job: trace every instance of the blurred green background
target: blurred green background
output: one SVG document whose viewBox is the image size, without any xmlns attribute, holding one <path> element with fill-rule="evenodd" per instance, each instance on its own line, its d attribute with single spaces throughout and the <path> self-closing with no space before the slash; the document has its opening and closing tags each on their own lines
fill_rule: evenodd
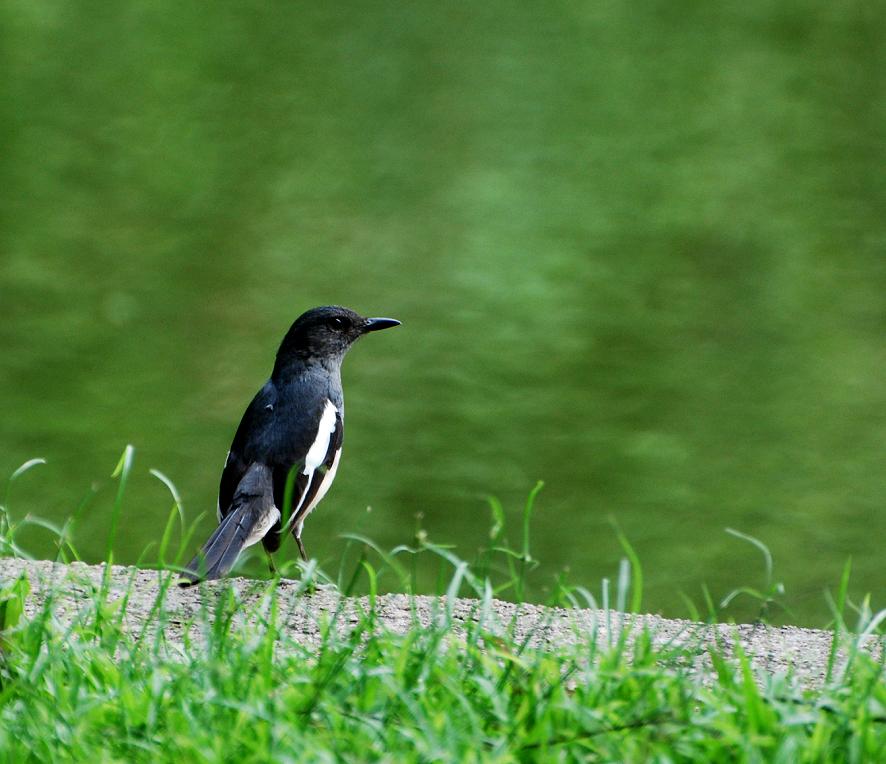
<svg viewBox="0 0 886 764">
<path fill-rule="evenodd" d="M 488 535 L 487 493 L 500 497 L 514 522 L 529 488 L 544 478 L 532 535 L 541 583 L 568 565 L 571 580 L 597 591 L 600 577 L 614 574 L 621 551 L 608 518 L 614 516 L 645 564 L 647 608 L 685 616 L 681 591 L 700 603 L 703 582 L 719 597 L 735 585 L 762 583 L 762 556 L 723 531 L 729 525 L 768 543 L 797 622 L 821 625 L 829 615 L 822 590 L 837 583 L 844 560 L 853 556 L 853 596 L 870 590 L 882 602 L 886 432 L 886 4 L 856 1 L 445 3 L 147 2 L 9 2 L 2 6 L 0 127 L 1 475 L 36 455 L 49 461 L 16 484 L 10 507 L 61 522 L 95 486 L 99 494 L 85 511 L 76 537 L 87 560 L 102 557 L 115 483 L 108 477 L 126 442 L 138 448 L 117 551 L 129 563 L 162 531 L 171 503 L 166 489 L 147 473 L 154 466 L 175 480 L 190 518 L 206 511 L 200 534 L 212 528 L 218 475 L 239 416 L 270 370 L 276 346 L 291 321 L 306 308 L 331 302 L 403 320 L 403 328 L 366 339 L 349 355 L 344 371 L 348 411 L 345 457 L 336 485 L 306 528 L 307 548 L 333 571 L 345 544 L 336 534 L 360 530 L 386 546 L 411 542 L 418 512 L 430 536 L 470 558 Z M 34 532 L 30 548 L 52 555 L 48 534 Z M 756 607 L 738 605 L 735 618 L 753 617 Z"/>
</svg>

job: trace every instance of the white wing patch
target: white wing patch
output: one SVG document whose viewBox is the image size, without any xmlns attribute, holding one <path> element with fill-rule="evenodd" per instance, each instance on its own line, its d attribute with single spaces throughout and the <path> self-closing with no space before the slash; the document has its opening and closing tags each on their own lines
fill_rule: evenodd
<svg viewBox="0 0 886 764">
<path fill-rule="evenodd" d="M 287 525 L 290 525 L 302 510 L 302 506 L 311 484 L 314 472 L 322 465 L 328 452 L 331 438 L 336 428 L 336 418 L 338 411 L 334 404 L 328 398 L 321 416 L 316 437 L 305 458 L 304 475 L 308 476 L 307 484 L 298 505 L 292 511 Z M 325 474 L 316 494 L 308 507 L 302 515 L 299 525 L 299 530 L 306 516 L 326 493 L 335 475 L 341 450 L 337 450 L 334 462 L 329 471 Z"/>
<path fill-rule="evenodd" d="M 332 465 L 323 477 L 317 492 L 309 505 L 303 513 L 298 523 L 296 530 L 296 535 L 300 538 L 303 525 L 308 516 L 324 497 L 333 483 L 340 460 L 342 449 L 340 448 L 336 451 Z"/>
<path fill-rule="evenodd" d="M 330 439 L 335 430 L 337 409 L 331 401 L 327 400 L 324 410 L 321 416 L 316 437 L 305 458 L 305 463 L 303 474 L 310 476 L 323 462 L 329 449 Z"/>
</svg>

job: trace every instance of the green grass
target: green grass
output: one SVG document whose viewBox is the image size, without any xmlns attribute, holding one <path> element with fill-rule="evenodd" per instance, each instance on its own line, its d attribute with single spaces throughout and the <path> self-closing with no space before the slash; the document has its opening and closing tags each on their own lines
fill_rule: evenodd
<svg viewBox="0 0 886 764">
<path fill-rule="evenodd" d="M 0 749 L 8 761 L 545 761 L 881 761 L 886 759 L 886 684 L 883 665 L 853 647 L 858 642 L 846 625 L 848 567 L 834 599 L 834 627 L 850 657 L 845 667 L 836 660 L 824 687 L 806 691 L 785 677 L 755 677 L 739 647 L 737 663 L 715 648 L 709 651 L 714 670 L 705 680 L 687 669 L 693 652 L 673 646 L 655 647 L 649 634 L 641 632 L 634 643 L 603 643 L 588 636 L 574 645 L 542 649 L 480 621 L 456 621 L 444 606 L 433 624 L 394 634 L 379 626 L 376 595 L 385 580 L 410 588 L 410 560 L 421 554 L 436 555 L 449 574 L 442 580 L 444 593 L 475 596 L 481 609 L 497 592 L 516 598 L 533 564 L 529 543 L 529 523 L 535 491 L 524 509 L 520 542 L 513 547 L 507 542 L 505 513 L 497 508 L 489 545 L 473 565 L 420 536 L 415 545 L 384 552 L 357 535 L 350 538 L 351 567 L 338 573 L 338 586 L 345 594 L 359 584 L 370 593 L 357 623 L 339 631 L 339 613 L 322 614 L 320 643 L 307 647 L 293 640 L 284 628 L 287 608 L 272 581 L 254 604 L 241 603 L 233 587 L 221 586 L 212 602 L 195 615 L 184 643 L 168 638 L 167 588 L 162 587 L 148 621 L 135 631 L 122 628 L 126 601 L 110 602 L 107 577 L 91 590 L 74 618 L 60 618 L 57 600 L 50 596 L 32 618 L 20 617 L 29 588 L 24 580 L 5 583 L 0 594 Z M 604 582 L 601 604 L 639 605 L 642 594 L 631 574 L 637 558 L 622 536 L 627 556 L 612 594 Z M 884 617 L 861 607 L 851 631 L 875 633 Z M 559 582 L 557 600 L 594 605 L 595 597 Z M 16 523 L 11 519 L 6 501 L 0 531 L 6 550 L 15 550 Z M 126 475 L 133 465 L 129 450 L 119 465 L 121 513 Z M 71 528 L 60 529 L 60 554 L 72 555 Z M 172 555 L 168 528 L 157 555 Z M 320 580 L 321 574 L 311 566 L 301 574 Z M 186 528 L 182 522 L 182 547 L 188 547 Z"/>
</svg>

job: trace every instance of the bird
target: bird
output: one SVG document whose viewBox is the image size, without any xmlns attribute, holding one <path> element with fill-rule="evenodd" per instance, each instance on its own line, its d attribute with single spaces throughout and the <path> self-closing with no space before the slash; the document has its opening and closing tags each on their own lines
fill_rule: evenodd
<svg viewBox="0 0 886 764">
<path fill-rule="evenodd" d="M 279 549 L 283 535 L 289 530 L 296 541 L 302 561 L 308 559 L 301 536 L 306 519 L 329 490 L 338 469 L 342 451 L 344 412 L 341 366 L 347 352 L 356 340 L 369 333 L 401 325 L 394 318 L 368 318 L 341 306 L 321 306 L 307 311 L 295 320 L 279 345 L 271 375 L 251 401 L 237 428 L 220 479 L 218 499 L 218 527 L 182 572 L 181 587 L 223 577 L 231 570 L 243 549 L 261 541 L 267 553 L 271 572 L 275 571 L 272 554 Z M 291 495 L 290 506 L 285 506 L 287 495 Z"/>
</svg>

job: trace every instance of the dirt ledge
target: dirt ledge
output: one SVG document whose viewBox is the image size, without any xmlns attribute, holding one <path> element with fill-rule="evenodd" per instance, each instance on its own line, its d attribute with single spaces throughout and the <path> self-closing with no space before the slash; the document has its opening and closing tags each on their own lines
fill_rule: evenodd
<svg viewBox="0 0 886 764">
<path fill-rule="evenodd" d="M 718 644 L 731 657 L 737 644 L 749 656 L 762 681 L 766 675 L 792 674 L 802 686 L 811 688 L 823 685 L 833 636 L 830 632 L 792 627 L 772 627 L 763 625 L 705 624 L 650 615 L 633 616 L 613 611 L 551 608 L 493 600 L 485 609 L 478 600 L 463 599 L 447 602 L 445 597 L 390 595 L 377 597 L 379 625 L 402 634 L 418 620 L 424 627 L 443 616 L 449 606 L 454 625 L 481 618 L 489 631 L 501 631 L 512 626 L 517 639 L 553 649 L 578 642 L 595 633 L 600 644 L 612 643 L 626 628 L 629 636 L 645 626 L 657 645 L 676 644 L 692 648 L 697 657 L 691 670 L 707 673 L 711 671 L 704 646 Z M 126 628 L 135 631 L 151 619 L 151 612 L 163 582 L 168 586 L 165 602 L 166 634 L 172 644 L 183 637 L 181 631 L 195 620 L 231 584 L 247 611 L 261 600 L 269 589 L 268 582 L 236 578 L 185 589 L 170 584 L 168 573 L 113 565 L 111 572 L 109 601 L 118 600 L 130 592 L 124 621 Z M 73 619 L 101 583 L 105 566 L 0 558 L 0 587 L 6 586 L 24 572 L 32 584 L 25 610 L 26 617 L 35 615 L 49 592 L 54 590 L 60 619 Z M 342 599 L 336 590 L 324 589 L 305 595 L 299 582 L 283 578 L 277 587 L 279 608 L 286 629 L 295 641 L 307 646 L 317 642 L 324 614 L 331 615 L 340 607 L 338 630 L 346 632 L 367 606 L 366 598 Z M 875 635 L 865 640 L 862 648 L 876 656 L 882 655 L 884 639 Z M 846 640 L 839 651 L 840 663 L 845 659 Z M 189 630 L 189 637 L 199 639 L 199 634 Z"/>
</svg>

